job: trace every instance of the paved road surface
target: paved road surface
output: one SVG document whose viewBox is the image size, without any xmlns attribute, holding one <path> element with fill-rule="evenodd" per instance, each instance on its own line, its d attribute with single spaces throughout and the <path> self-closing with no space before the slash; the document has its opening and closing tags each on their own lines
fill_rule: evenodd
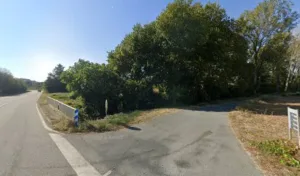
<svg viewBox="0 0 300 176">
<path fill-rule="evenodd" d="M 261 175 L 252 162 L 239 145 L 228 126 L 227 117 L 227 111 L 235 106 L 232 104 L 204 107 L 198 110 L 184 110 L 177 113 L 156 118 L 150 122 L 134 126 L 130 129 L 124 129 L 117 132 L 82 134 L 73 134 L 63 135 L 50 133 L 45 130 L 36 111 L 35 103 L 39 94 L 35 91 L 20 96 L 0 98 L 0 175 L 23 176 L 41 176 L 46 175 L 59 176 L 70 175 L 128 176 L 161 176 L 165 175 L 176 176 L 220 176 L 232 176 L 236 175 L 251 176 Z"/>
</svg>

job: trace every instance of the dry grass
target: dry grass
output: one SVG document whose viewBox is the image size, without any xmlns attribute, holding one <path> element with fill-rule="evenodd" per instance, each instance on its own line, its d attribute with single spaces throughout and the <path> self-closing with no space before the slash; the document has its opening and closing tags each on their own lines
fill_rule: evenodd
<svg viewBox="0 0 300 176">
<path fill-rule="evenodd" d="M 300 97 L 281 97 L 269 97 L 263 98 L 259 100 L 253 100 L 239 107 L 235 111 L 231 112 L 229 116 L 231 125 L 237 136 L 241 141 L 245 147 L 252 155 L 260 167 L 264 171 L 266 175 L 284 175 L 282 176 L 291 175 L 300 175 L 300 168 L 294 167 L 290 167 L 285 165 L 280 162 L 280 156 L 272 155 L 264 152 L 258 148 L 256 144 L 260 144 L 269 141 L 280 140 L 285 141 L 288 137 L 288 131 L 287 108 L 288 106 L 299 109 L 300 105 Z M 294 155 L 295 159 L 300 160 L 300 154 L 299 149 L 297 154 Z M 294 147 L 296 143 L 296 138 L 293 139 Z"/>
<path fill-rule="evenodd" d="M 54 108 L 47 103 L 47 99 L 48 95 L 47 93 L 42 93 L 42 94 L 38 101 L 38 106 L 40 110 L 40 111 L 45 119 L 47 124 L 51 126 L 54 130 L 61 131 L 72 131 L 73 129 L 73 121 L 69 118 L 65 116 L 62 112 L 55 108 Z"/>
</svg>

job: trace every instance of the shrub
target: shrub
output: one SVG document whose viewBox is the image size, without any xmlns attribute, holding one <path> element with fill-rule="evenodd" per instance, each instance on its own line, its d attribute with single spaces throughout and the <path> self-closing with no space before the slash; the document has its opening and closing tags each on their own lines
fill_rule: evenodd
<svg viewBox="0 0 300 176">
<path fill-rule="evenodd" d="M 280 158 L 280 162 L 285 165 L 293 167 L 300 167 L 300 161 L 298 160 L 294 157 L 297 153 L 299 149 L 298 148 L 298 147 L 291 142 L 286 140 L 269 140 L 267 141 L 259 142 L 259 143 L 255 145 L 262 151 L 265 153 L 277 156 L 281 157 Z"/>
</svg>

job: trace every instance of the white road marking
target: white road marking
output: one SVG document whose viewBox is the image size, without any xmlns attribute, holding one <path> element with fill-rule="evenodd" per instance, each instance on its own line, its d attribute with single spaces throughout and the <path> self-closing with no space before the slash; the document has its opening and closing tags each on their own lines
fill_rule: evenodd
<svg viewBox="0 0 300 176">
<path fill-rule="evenodd" d="M 77 174 L 79 176 L 101 176 L 101 175 L 93 166 L 88 163 L 78 151 L 64 138 L 60 135 L 59 134 L 49 133 L 50 136 L 60 150 L 61 152 Z"/>
<path fill-rule="evenodd" d="M 108 172 L 103 175 L 104 176 L 109 176 L 112 172 L 110 169 Z"/>
<path fill-rule="evenodd" d="M 59 132 L 52 129 L 48 126 L 44 120 L 43 116 L 42 116 L 40 111 L 39 110 L 38 106 L 36 103 L 36 108 L 41 121 L 44 128 L 49 131 L 52 132 L 61 134 L 63 134 Z"/>
<path fill-rule="evenodd" d="M 41 121 L 44 128 L 49 131 L 55 133 L 49 133 L 50 136 L 61 152 L 78 176 L 101 176 L 101 174 L 91 165 L 90 165 L 76 149 L 76 148 L 71 145 L 67 140 L 60 135 L 59 134 L 63 134 L 50 128 L 46 123 L 40 112 L 37 104 L 36 103 L 36 108 Z M 109 176 L 112 172 L 110 169 L 108 172 L 103 175 L 104 176 Z M 59 133 L 58 134 L 54 134 L 57 133 Z"/>
<path fill-rule="evenodd" d="M 5 104 L 0 105 L 0 108 L 8 104 L 9 103 L 5 103 Z"/>
</svg>

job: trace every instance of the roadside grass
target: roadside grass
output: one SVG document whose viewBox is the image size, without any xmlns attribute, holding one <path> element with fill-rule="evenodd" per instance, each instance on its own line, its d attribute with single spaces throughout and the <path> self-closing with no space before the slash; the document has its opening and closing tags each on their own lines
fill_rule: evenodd
<svg viewBox="0 0 300 176">
<path fill-rule="evenodd" d="M 83 107 L 83 102 L 81 98 L 77 98 L 75 99 L 71 98 L 70 94 L 68 93 L 51 93 L 47 96 L 49 96 L 66 104 L 72 107 L 77 108 L 79 109 Z"/>
<path fill-rule="evenodd" d="M 103 119 L 93 120 L 89 120 L 81 121 L 79 124 L 78 128 L 71 127 L 73 128 L 68 129 L 69 132 L 100 132 L 113 131 L 118 130 L 124 128 L 133 129 L 135 130 L 139 128 L 132 127 L 132 125 L 148 121 L 154 118 L 165 114 L 174 113 L 178 111 L 178 109 L 172 108 L 158 108 L 160 109 L 144 110 L 137 110 L 132 112 L 126 113 L 120 113 L 112 115 L 110 115 Z"/>
<path fill-rule="evenodd" d="M 135 118 L 136 118 L 142 114 L 142 111 L 132 111 L 134 112 L 126 113 L 121 113 L 108 116 L 104 119 L 94 120 L 86 120 L 80 123 L 78 128 L 73 130 L 79 132 L 85 132 L 90 131 L 99 132 L 112 131 L 128 126 L 130 122 L 133 122 Z"/>
<path fill-rule="evenodd" d="M 71 99 L 67 93 L 53 93 L 51 94 L 43 93 L 40 98 L 38 102 L 41 110 L 43 114 L 48 120 L 51 124 L 53 129 L 59 131 L 72 133 L 89 132 L 99 132 L 114 131 L 122 128 L 126 128 L 133 129 L 130 125 L 148 121 L 158 116 L 179 111 L 178 109 L 172 108 L 160 108 L 149 110 L 138 110 L 127 113 L 121 113 L 110 115 L 103 119 L 89 120 L 80 120 L 78 127 L 75 127 L 73 120 L 67 117 L 62 113 L 58 110 L 47 104 L 47 96 L 49 96 L 73 107 L 79 108 L 82 104 L 81 105 L 82 101 L 77 99 Z"/>
<path fill-rule="evenodd" d="M 294 176 L 300 175 L 300 151 L 296 144 L 297 144 L 296 134 L 292 134 L 294 138 L 290 141 L 288 140 L 288 128 L 287 107 L 291 107 L 296 109 L 300 109 L 300 97 L 294 96 L 288 96 L 284 97 L 280 96 L 266 96 L 256 99 L 250 100 L 240 106 L 229 114 L 230 123 L 237 137 L 243 144 L 246 150 L 250 152 L 256 162 L 266 175 L 296 175 Z"/>
<path fill-rule="evenodd" d="M 55 108 L 54 108 L 47 103 L 47 97 L 50 95 L 47 93 L 43 92 L 40 97 L 38 101 L 38 107 L 40 110 L 48 125 L 51 125 L 54 130 L 63 131 L 68 131 L 73 125 L 73 121 L 71 120 L 67 117 L 61 112 Z"/>
</svg>

